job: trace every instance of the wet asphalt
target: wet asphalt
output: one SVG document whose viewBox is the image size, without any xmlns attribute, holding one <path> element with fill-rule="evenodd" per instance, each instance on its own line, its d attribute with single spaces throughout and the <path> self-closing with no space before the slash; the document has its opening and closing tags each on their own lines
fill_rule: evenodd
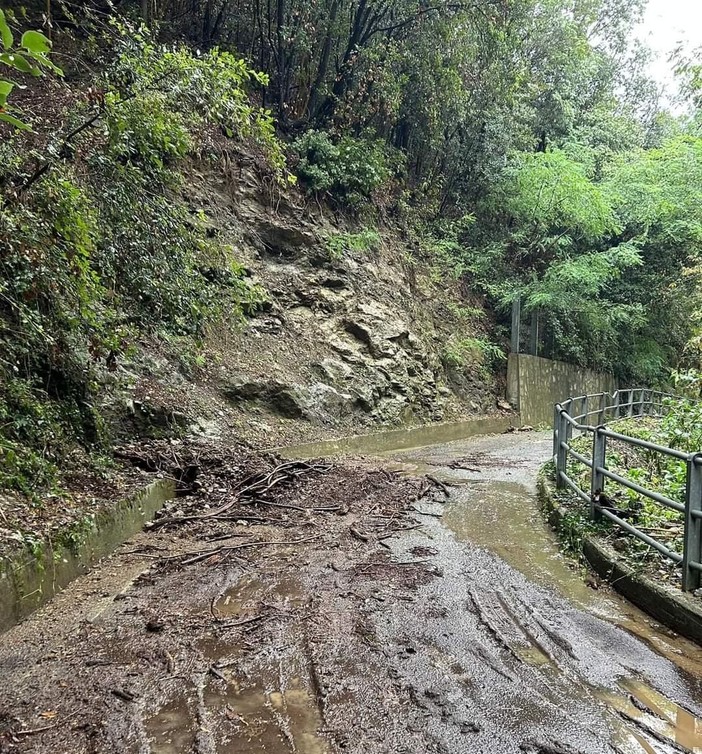
<svg viewBox="0 0 702 754">
<path fill-rule="evenodd" d="M 536 474 L 551 452 L 550 434 L 530 432 L 481 437 L 415 449 L 382 453 L 389 467 L 407 474 L 429 474 L 451 484 L 448 502 L 424 504 L 423 528 L 394 543 L 395 557 L 403 559 L 411 548 L 430 543 L 441 575 L 422 588 L 421 601 L 434 605 L 438 620 L 430 621 L 412 605 L 400 604 L 380 618 L 380 634 L 390 645 L 404 635 L 407 647 L 397 646 L 398 670 L 420 691 L 433 737 L 445 751 L 494 754 L 572 752 L 583 754 L 693 751 L 702 753 L 702 680 L 699 648 L 667 631 L 607 589 L 596 590 L 586 585 L 581 571 L 561 554 L 554 536 L 541 518 L 536 497 Z"/>
</svg>

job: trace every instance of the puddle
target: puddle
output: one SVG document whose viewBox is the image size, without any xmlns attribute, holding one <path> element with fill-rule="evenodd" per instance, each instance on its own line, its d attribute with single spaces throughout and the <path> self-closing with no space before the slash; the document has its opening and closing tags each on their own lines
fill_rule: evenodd
<svg viewBox="0 0 702 754">
<path fill-rule="evenodd" d="M 192 750 L 195 740 L 196 727 L 195 722 L 190 712 L 188 700 L 184 695 L 165 705 L 159 712 L 145 722 L 145 729 L 150 742 L 150 748 L 151 754 L 181 754 Z"/>
<path fill-rule="evenodd" d="M 552 664 L 550 658 L 541 650 L 537 647 L 533 646 L 526 646 L 522 647 L 517 647 L 513 650 L 518 657 L 529 664 L 536 666 L 543 666 Z"/>
<path fill-rule="evenodd" d="M 222 682 L 210 683 L 205 693 L 205 704 L 221 720 L 216 738 L 221 742 L 217 747 L 218 754 L 281 754 L 286 751 L 298 754 L 328 754 L 328 743 L 316 733 L 322 723 L 320 713 L 305 683 L 299 678 L 290 679 L 283 690 L 277 687 L 279 680 L 273 671 L 263 673 L 254 683 L 239 681 L 227 669 L 221 672 L 228 681 L 227 689 L 222 691 Z"/>
<path fill-rule="evenodd" d="M 702 721 L 683 708 L 640 681 L 629 679 L 620 684 L 642 705 L 647 708 L 657 717 L 667 722 L 674 732 L 672 738 L 675 742 L 688 749 L 695 752 L 702 752 Z"/>
<path fill-rule="evenodd" d="M 614 726 L 614 732 L 612 742 L 618 752 L 622 754 L 659 754 L 660 750 L 656 748 L 655 744 L 647 739 L 641 734 L 633 730 L 624 723 L 620 721 L 615 721 Z"/>
<path fill-rule="evenodd" d="M 285 458 L 305 458 L 324 457 L 348 454 L 375 454 L 390 451 L 417 448 L 490 434 L 504 432 L 516 418 L 507 416 L 495 416 L 457 422 L 394 430 L 366 435 L 360 435 L 328 441 L 272 449 Z"/>
<path fill-rule="evenodd" d="M 628 724 L 623 725 L 627 732 L 619 730 L 619 735 L 632 737 L 643 750 L 656 752 L 656 748 L 648 742 L 647 730 L 656 737 L 676 744 L 684 750 L 698 754 L 702 753 L 702 721 L 684 709 L 642 682 L 631 679 L 625 679 L 619 683 L 629 696 L 606 690 L 597 691 L 596 696 L 634 725 L 639 725 L 642 730 L 636 731 L 631 729 Z"/>
<path fill-rule="evenodd" d="M 541 517 L 531 492 L 521 484 L 510 482 L 481 482 L 455 489 L 450 503 L 445 506 L 443 522 L 459 540 L 473 543 L 495 553 L 534 582 L 557 588 L 565 597 L 582 606 L 601 609 L 603 601 L 599 595 L 584 583 L 578 574 L 571 570 L 559 549 L 555 536 Z"/>
<path fill-rule="evenodd" d="M 302 605 L 304 601 L 304 593 L 298 581 L 291 577 L 285 577 L 276 581 L 267 581 L 260 577 L 246 575 L 242 578 L 232 587 L 224 592 L 214 605 L 214 611 L 220 617 L 244 619 L 258 614 L 263 607 L 274 607 L 280 609 L 290 609 Z"/>
</svg>

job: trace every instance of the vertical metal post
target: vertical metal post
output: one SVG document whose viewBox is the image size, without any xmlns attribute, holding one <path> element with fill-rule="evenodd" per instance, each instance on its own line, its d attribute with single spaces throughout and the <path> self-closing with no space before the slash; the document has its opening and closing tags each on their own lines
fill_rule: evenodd
<svg viewBox="0 0 702 754">
<path fill-rule="evenodd" d="M 559 421 L 560 417 L 559 404 L 555 404 L 554 407 L 553 432 L 553 459 L 555 463 L 559 445 Z"/>
<path fill-rule="evenodd" d="M 620 416 L 620 390 L 616 390 L 612 397 L 612 402 L 614 406 L 614 418 L 619 420 Z"/>
<path fill-rule="evenodd" d="M 609 396 L 608 393 L 603 392 L 600 397 L 600 406 L 598 416 L 598 424 L 603 425 L 606 420 L 605 413 L 605 409 L 608 404 L 608 400 Z"/>
<path fill-rule="evenodd" d="M 691 591 L 700 587 L 700 571 L 692 567 L 691 563 L 702 563 L 702 520 L 694 515 L 695 512 L 702 512 L 702 454 L 697 453 L 687 461 L 687 474 L 685 508 L 684 540 L 682 570 L 682 591 Z"/>
<path fill-rule="evenodd" d="M 639 410 L 638 415 L 642 417 L 644 416 L 645 412 L 644 407 L 645 395 L 645 391 L 643 388 L 640 392 L 640 399 Z"/>
<path fill-rule="evenodd" d="M 628 395 L 628 402 L 627 406 L 628 410 L 627 415 L 630 419 L 633 415 L 634 397 L 634 391 L 635 390 L 631 389 L 627 391 Z"/>
<path fill-rule="evenodd" d="M 521 314 L 521 302 L 519 298 L 513 299 L 512 308 L 511 339 L 511 353 L 520 353 L 520 336 Z"/>
<path fill-rule="evenodd" d="M 568 427 L 570 426 L 565 418 L 567 415 L 565 411 L 560 410 L 558 420 L 558 444 L 556 458 L 556 484 L 557 488 L 563 488 L 566 486 L 561 477 L 561 473 L 566 473 L 567 451 L 564 446 L 568 441 Z"/>
<path fill-rule="evenodd" d="M 593 500 L 596 492 L 603 492 L 605 484 L 605 477 L 599 469 L 604 468 L 606 459 L 606 436 L 600 431 L 604 428 L 600 426 L 595 429 L 593 437 L 591 484 L 591 500 Z M 595 506 L 594 502 L 591 502 L 591 518 L 598 519 L 602 516 Z"/>
<path fill-rule="evenodd" d="M 538 356 L 539 332 L 539 314 L 537 309 L 531 312 L 531 318 L 529 338 L 529 353 L 535 356 Z"/>
<path fill-rule="evenodd" d="M 584 424 L 588 424 L 588 416 L 589 402 L 587 394 L 582 400 L 582 404 L 581 413 L 583 417 L 580 423 Z"/>
</svg>

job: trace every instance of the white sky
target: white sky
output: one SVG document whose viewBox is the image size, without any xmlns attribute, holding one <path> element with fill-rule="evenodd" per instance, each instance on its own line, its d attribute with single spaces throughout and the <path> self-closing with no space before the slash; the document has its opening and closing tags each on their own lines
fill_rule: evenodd
<svg viewBox="0 0 702 754">
<path fill-rule="evenodd" d="M 651 65 L 650 71 L 655 80 L 665 87 L 669 95 L 676 93 L 671 65 L 668 61 L 669 55 L 682 41 L 686 49 L 691 49 L 702 45 L 702 0 L 649 0 L 643 22 L 638 30 L 638 36 L 656 53 L 656 58 Z"/>
</svg>

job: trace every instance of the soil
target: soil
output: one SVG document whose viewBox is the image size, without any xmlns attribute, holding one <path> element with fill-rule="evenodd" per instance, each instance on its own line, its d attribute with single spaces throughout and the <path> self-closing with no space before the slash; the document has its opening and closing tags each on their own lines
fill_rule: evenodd
<svg viewBox="0 0 702 754">
<path fill-rule="evenodd" d="M 1 675 L 8 681 L 0 693 L 0 751 L 104 752 L 148 750 L 151 741 L 158 751 L 239 751 L 256 729 L 273 751 L 297 735 L 314 739 L 328 693 L 324 667 L 315 659 L 328 651 L 326 625 L 341 619 L 336 627 L 363 646 L 373 642 L 372 629 L 364 617 L 370 607 L 392 599 L 412 599 L 417 586 L 432 578 L 432 563 L 415 557 L 392 563 L 386 541 L 406 528 L 419 525 L 410 517 L 412 500 L 436 494 L 431 483 L 410 481 L 365 464 L 340 466 L 327 463 L 285 462 L 238 447 L 221 451 L 206 443 L 175 447 L 169 442 L 155 442 L 119 451 L 155 474 L 179 474 L 181 494 L 148 531 L 124 546 L 87 579 L 84 610 L 71 599 L 77 620 L 67 621 L 60 596 L 46 608 L 45 619 L 27 622 L 3 637 Z M 253 712 L 273 685 L 278 688 L 281 703 Z M 235 711 L 242 704 L 252 709 L 252 719 L 240 719 Z M 347 733 L 342 727 L 333 738 L 340 745 Z M 136 573 L 138 578 L 124 584 L 122 576 Z M 92 600 L 98 595 L 102 600 L 96 612 Z M 328 745 L 320 738 L 319 752 Z"/>
<path fill-rule="evenodd" d="M 123 455 L 154 473 L 178 476 L 182 493 L 158 521 L 28 619 L 4 634 L 0 643 L 0 752 L 196 752 L 406 753 L 580 754 L 701 751 L 702 650 L 657 628 L 604 588 L 590 590 L 558 555 L 558 547 L 537 515 L 533 490 L 536 471 L 549 449 L 549 438 L 539 432 L 470 439 L 422 449 L 388 453 L 383 459 L 289 461 L 237 447 L 157 442 L 123 449 Z"/>
</svg>

